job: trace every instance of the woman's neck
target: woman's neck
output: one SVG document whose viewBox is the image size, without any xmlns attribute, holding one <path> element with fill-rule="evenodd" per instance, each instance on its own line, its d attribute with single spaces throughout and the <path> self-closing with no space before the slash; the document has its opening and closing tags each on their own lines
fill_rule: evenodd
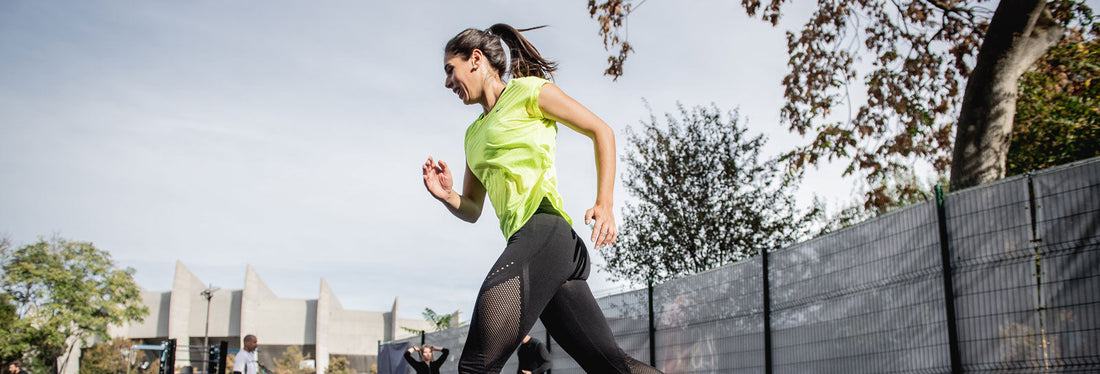
<svg viewBox="0 0 1100 374">
<path fill-rule="evenodd" d="M 483 96 L 485 99 L 480 103 L 483 107 L 483 113 L 488 114 L 494 107 L 502 94 L 504 89 L 506 86 L 499 77 L 494 76 L 485 82 L 483 92 Z"/>
</svg>

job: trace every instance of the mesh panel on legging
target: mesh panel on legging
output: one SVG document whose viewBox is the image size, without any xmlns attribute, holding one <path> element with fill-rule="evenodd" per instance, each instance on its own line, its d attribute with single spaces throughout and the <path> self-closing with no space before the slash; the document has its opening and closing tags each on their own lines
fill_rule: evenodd
<svg viewBox="0 0 1100 374">
<path fill-rule="evenodd" d="M 480 330 L 489 332 L 483 339 L 484 359 L 492 360 L 493 357 L 503 356 L 507 358 L 515 344 L 515 336 L 520 335 L 522 310 L 520 277 L 516 276 L 487 290 L 479 295 L 477 303 L 478 307 L 477 320 Z M 491 362 L 484 362 L 487 368 L 493 366 Z"/>
</svg>

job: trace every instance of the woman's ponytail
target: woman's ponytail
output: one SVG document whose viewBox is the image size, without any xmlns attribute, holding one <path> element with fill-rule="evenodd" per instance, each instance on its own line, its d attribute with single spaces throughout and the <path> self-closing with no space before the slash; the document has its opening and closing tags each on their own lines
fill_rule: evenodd
<svg viewBox="0 0 1100 374">
<path fill-rule="evenodd" d="M 510 48 L 511 62 L 508 72 L 514 77 L 536 76 L 546 79 L 552 78 L 552 73 L 557 70 L 557 63 L 543 58 L 536 48 L 525 38 L 521 34 L 521 32 L 542 28 L 547 26 L 541 26 L 520 30 L 506 24 L 495 24 L 486 31 L 498 36 Z"/>
</svg>

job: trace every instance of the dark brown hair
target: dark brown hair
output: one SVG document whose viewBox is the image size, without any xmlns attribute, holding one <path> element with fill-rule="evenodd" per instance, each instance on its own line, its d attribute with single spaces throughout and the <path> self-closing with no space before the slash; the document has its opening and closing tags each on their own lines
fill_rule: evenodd
<svg viewBox="0 0 1100 374">
<path fill-rule="evenodd" d="M 548 79 L 552 79 L 552 72 L 557 71 L 557 63 L 544 59 L 535 47 L 519 33 L 544 27 L 542 26 L 519 30 L 507 24 L 496 24 L 485 30 L 466 29 L 454 37 L 446 44 L 445 51 L 446 55 L 460 56 L 467 60 L 475 49 L 480 50 L 486 57 L 492 67 L 496 69 L 501 77 L 507 72 L 516 77 L 534 76 Z M 507 60 L 501 40 L 508 46 L 511 56 L 511 66 L 506 66 Z"/>
</svg>

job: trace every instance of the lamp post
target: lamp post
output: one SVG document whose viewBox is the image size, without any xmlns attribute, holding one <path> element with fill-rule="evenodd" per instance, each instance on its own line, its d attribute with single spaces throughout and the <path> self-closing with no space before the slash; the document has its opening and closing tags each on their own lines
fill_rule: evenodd
<svg viewBox="0 0 1100 374">
<path fill-rule="evenodd" d="M 130 348 L 122 348 L 121 352 L 127 364 L 127 369 L 126 374 L 130 374 L 130 370 L 134 363 L 134 350 Z"/>
<path fill-rule="evenodd" d="M 209 351 L 209 346 L 208 342 L 209 336 L 209 320 L 211 300 L 214 292 L 220 289 L 215 287 L 211 284 L 205 289 L 200 294 L 206 299 L 207 303 L 206 313 L 205 330 L 203 350 L 203 355 L 208 355 Z"/>
</svg>

